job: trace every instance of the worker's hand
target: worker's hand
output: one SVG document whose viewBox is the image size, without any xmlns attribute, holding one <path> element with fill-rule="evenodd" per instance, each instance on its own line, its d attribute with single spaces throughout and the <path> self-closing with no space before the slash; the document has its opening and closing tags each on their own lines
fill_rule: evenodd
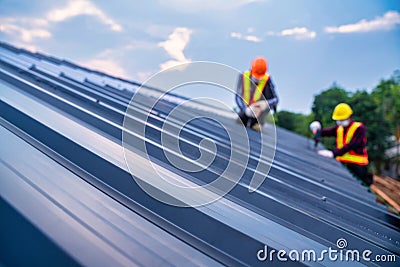
<svg viewBox="0 0 400 267">
<path fill-rule="evenodd" d="M 252 105 L 254 105 L 261 110 L 261 112 L 265 111 L 265 110 L 269 109 L 269 106 L 267 101 L 265 100 L 261 100 L 256 102 Z"/>
<path fill-rule="evenodd" d="M 249 107 L 246 108 L 245 113 L 248 117 L 254 118 L 258 118 L 261 114 L 261 109 L 260 109 L 258 104 L 256 103 L 251 104 Z"/>
<path fill-rule="evenodd" d="M 313 139 L 316 140 L 320 138 L 321 136 L 321 125 L 319 121 L 313 121 L 310 125 L 309 127 L 313 134 Z"/>
<path fill-rule="evenodd" d="M 258 118 L 261 112 L 260 111 L 260 105 L 256 102 L 252 104 L 251 105 L 250 107 L 254 113 L 254 117 L 257 118 Z"/>
<path fill-rule="evenodd" d="M 320 129 L 321 129 L 321 125 L 319 121 L 313 121 L 310 125 L 309 127 L 311 131 L 312 131 L 315 136 Z"/>
<path fill-rule="evenodd" d="M 262 111 L 259 104 L 255 103 L 254 103 L 252 108 L 255 115 L 255 118 L 259 118 L 261 115 Z"/>
<path fill-rule="evenodd" d="M 316 130 L 314 131 L 313 132 L 313 139 L 318 142 L 320 141 L 321 135 L 321 130 Z"/>
<path fill-rule="evenodd" d="M 268 104 L 267 101 L 263 100 L 255 102 L 251 105 L 255 114 L 255 117 L 258 118 L 259 118 L 264 111 L 268 108 Z"/>
<path fill-rule="evenodd" d="M 254 114 L 251 108 L 252 107 L 247 107 L 245 111 L 246 116 L 250 118 L 254 118 L 255 115 Z"/>
<path fill-rule="evenodd" d="M 333 152 L 329 150 L 320 150 L 319 149 L 318 154 L 327 158 L 333 158 L 334 156 Z"/>
</svg>

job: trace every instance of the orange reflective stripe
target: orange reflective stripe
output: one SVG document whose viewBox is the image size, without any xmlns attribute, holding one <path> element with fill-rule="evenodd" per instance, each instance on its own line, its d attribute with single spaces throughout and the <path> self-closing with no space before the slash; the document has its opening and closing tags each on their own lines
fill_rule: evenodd
<svg viewBox="0 0 400 267">
<path fill-rule="evenodd" d="M 262 78 L 257 86 L 251 100 L 251 86 L 250 71 L 247 71 L 243 73 L 243 98 L 244 102 L 247 106 L 251 104 L 260 100 L 266 84 L 270 76 L 267 74 Z"/>
<path fill-rule="evenodd" d="M 337 131 L 337 139 L 336 137 L 337 148 L 342 148 L 342 147 L 350 142 L 355 132 L 362 124 L 358 122 L 354 122 L 347 131 L 346 136 L 343 136 L 344 130 L 343 126 L 338 126 Z M 368 156 L 366 152 L 366 151 L 361 155 L 357 154 L 352 151 L 350 151 L 342 156 L 337 156 L 336 159 L 337 160 L 341 162 L 354 163 L 361 165 L 367 165 L 368 163 Z"/>
</svg>

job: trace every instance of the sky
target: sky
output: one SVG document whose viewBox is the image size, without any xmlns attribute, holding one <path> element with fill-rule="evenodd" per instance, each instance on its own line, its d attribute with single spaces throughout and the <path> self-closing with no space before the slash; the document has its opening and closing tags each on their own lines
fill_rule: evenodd
<svg viewBox="0 0 400 267">
<path fill-rule="evenodd" d="M 212 61 L 242 71 L 247 70 L 254 56 L 264 56 L 268 59 L 269 72 L 276 87 L 280 101 L 278 109 L 309 114 L 314 96 L 335 83 L 349 91 L 361 89 L 372 90 L 382 78 L 389 78 L 396 69 L 400 69 L 400 0 L 347 0 L 334 1 L 312 0 L 155 0 L 143 1 L 121 0 L 35 0 L 31 1 L 13 0 L 0 0 L 0 40 L 33 51 L 37 51 L 67 60 L 126 79 L 142 82 L 161 71 L 178 64 L 199 61 Z M 233 105 L 233 98 L 211 88 L 200 91 L 202 86 L 193 86 L 181 92 L 194 97 L 211 97 Z"/>
</svg>

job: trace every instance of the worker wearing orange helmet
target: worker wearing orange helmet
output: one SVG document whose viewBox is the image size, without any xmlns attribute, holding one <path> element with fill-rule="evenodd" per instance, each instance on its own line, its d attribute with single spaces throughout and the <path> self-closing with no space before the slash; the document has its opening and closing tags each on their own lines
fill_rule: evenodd
<svg viewBox="0 0 400 267">
<path fill-rule="evenodd" d="M 262 57 L 257 57 L 252 62 L 250 70 L 246 71 L 242 74 L 239 77 L 237 85 L 236 103 L 240 110 L 238 114 L 240 120 L 247 128 L 247 126 L 257 131 L 261 131 L 266 115 L 268 114 L 271 108 L 276 111 L 276 107 L 278 103 L 278 98 L 273 85 L 272 80 L 269 74 L 267 74 L 268 66 L 267 60 Z"/>
<path fill-rule="evenodd" d="M 352 173 L 363 181 L 368 187 L 372 182 L 372 175 L 368 173 L 367 167 L 368 163 L 368 156 L 366 148 L 366 144 L 367 140 L 366 135 L 366 127 L 360 122 L 353 121 L 351 117 L 353 113 L 353 111 L 349 105 L 345 103 L 340 103 L 335 108 L 332 115 L 332 119 L 335 120 L 337 125 L 329 128 L 321 129 L 321 126 L 319 122 L 314 122 L 310 124 L 310 129 L 313 133 L 315 138 L 331 136 L 336 138 L 336 147 L 333 151 L 329 150 L 319 150 L 318 153 L 322 156 L 329 158 L 335 158 L 346 166 Z"/>
</svg>

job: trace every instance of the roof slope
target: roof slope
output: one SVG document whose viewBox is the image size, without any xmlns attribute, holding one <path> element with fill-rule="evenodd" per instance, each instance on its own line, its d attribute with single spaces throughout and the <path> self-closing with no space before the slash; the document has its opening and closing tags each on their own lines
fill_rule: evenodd
<svg viewBox="0 0 400 267">
<path fill-rule="evenodd" d="M 34 259 L 45 262 L 45 252 L 37 247 L 34 252 L 40 259 L 28 255 L 30 250 L 23 241 L 14 246 L 10 239 L 16 236 L 24 241 L 31 235 L 46 240 L 48 246 L 54 248 L 54 257 L 47 260 L 58 265 L 72 263 L 88 266 L 221 265 L 237 266 L 266 264 L 257 258 L 257 253 L 266 246 L 271 249 L 322 251 L 329 248 L 337 249 L 337 240 L 346 239 L 348 249 L 371 250 L 374 255 L 394 255 L 395 261 L 400 261 L 400 249 L 399 218 L 388 212 L 375 202 L 375 197 L 335 161 L 319 157 L 310 147 L 308 139 L 282 129 L 277 129 L 277 147 L 271 170 L 260 188 L 251 194 L 247 186 L 257 163 L 265 164 L 273 158 L 257 158 L 259 148 L 270 149 L 268 142 L 260 143 L 260 136 L 254 132 L 249 132 L 252 149 L 249 161 L 235 164 L 244 164 L 246 171 L 241 180 L 224 198 L 205 206 L 194 208 L 181 208 L 164 204 L 147 195 L 132 178 L 126 165 L 121 144 L 125 110 L 138 85 L 134 83 L 82 68 L 74 64 L 38 53 L 34 54 L 2 43 L 0 47 L 0 109 L 1 119 L 0 192 L 2 212 L 18 214 L 9 217 L 10 225 L 17 219 L 31 225 L 31 231 L 18 236 L 19 227 L 15 224 L 14 235 L 5 235 L 10 229 L 2 229 L 2 246 L 9 250 L 0 249 L 0 261 L 7 265 L 24 264 Z M 229 162 L 230 147 L 225 129 L 208 118 L 200 118 L 193 121 L 181 130 L 181 147 L 186 157 L 198 158 L 200 141 L 207 137 L 217 144 L 217 158 L 208 168 L 196 173 L 177 170 L 167 159 L 161 141 L 161 128 L 167 116 L 178 103 L 170 98 L 158 101 L 154 115 L 146 124 L 146 136 L 134 135 L 137 140 L 144 140 L 152 161 L 175 181 L 202 184 L 208 183 L 220 174 Z M 151 103 L 153 89 L 147 88 L 132 118 L 140 123 L 139 119 Z M 185 106 L 185 112 L 173 118 L 176 122 L 183 121 L 188 117 L 203 116 L 206 111 Z M 234 132 L 239 126 L 227 118 L 213 114 Z M 273 129 L 268 124 L 263 134 L 264 140 L 270 140 Z M 316 265 L 312 262 L 300 260 L 290 263 L 301 265 Z M 328 265 L 336 264 L 326 258 L 317 264 Z M 375 265 L 375 262 L 361 261 L 362 264 Z M 273 265 L 285 264 L 275 259 Z M 138 170 L 142 158 L 138 155 Z M 25 255 L 17 259 L 11 255 Z M 178 125 L 170 123 L 171 130 Z M 395 266 L 395 262 L 385 263 Z"/>
</svg>

